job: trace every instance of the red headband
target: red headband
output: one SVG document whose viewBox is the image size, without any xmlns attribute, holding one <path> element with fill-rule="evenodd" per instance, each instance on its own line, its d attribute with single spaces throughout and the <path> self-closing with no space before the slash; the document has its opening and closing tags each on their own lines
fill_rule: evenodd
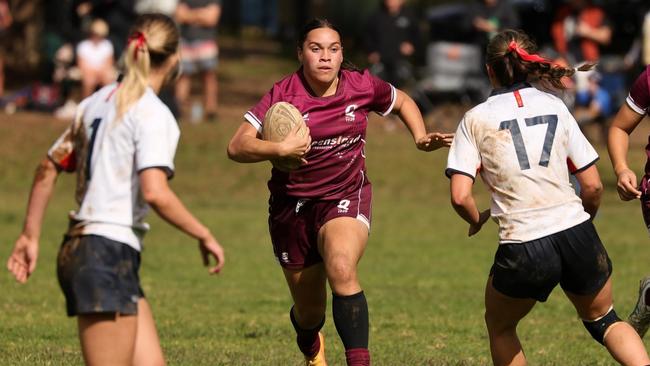
<svg viewBox="0 0 650 366">
<path fill-rule="evenodd" d="M 508 53 L 513 51 L 517 53 L 521 59 L 525 61 L 532 62 L 544 63 L 549 64 L 553 64 L 552 62 L 536 54 L 530 54 L 522 48 L 513 40 L 509 44 L 508 49 Z"/>
<path fill-rule="evenodd" d="M 146 44 L 146 40 L 145 35 L 141 32 L 135 32 L 128 38 L 128 42 L 129 44 L 132 42 L 136 42 L 136 44 L 134 50 L 134 59 L 137 60 L 139 50 L 143 48 Z"/>
</svg>

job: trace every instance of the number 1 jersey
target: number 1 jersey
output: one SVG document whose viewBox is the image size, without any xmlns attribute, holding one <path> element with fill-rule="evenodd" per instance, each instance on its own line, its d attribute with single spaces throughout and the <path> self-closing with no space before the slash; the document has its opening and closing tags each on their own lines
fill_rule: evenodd
<svg viewBox="0 0 650 366">
<path fill-rule="evenodd" d="M 151 88 L 146 89 L 144 95 L 129 108 L 120 119 L 116 121 L 116 83 L 103 88 L 83 101 L 79 106 L 75 120 L 47 152 L 49 157 L 61 170 L 77 173 L 77 183 L 76 198 L 79 208 L 70 214 L 72 222 L 70 230 L 72 234 L 86 235 L 90 234 L 99 235 L 127 244 L 137 250 L 141 250 L 141 241 L 149 226 L 143 221 L 149 207 L 142 197 L 140 189 L 139 172 L 148 168 L 161 168 L 171 179 L 174 171 L 174 157 L 180 133 L 177 123 L 169 110 L 159 99 Z"/>
<path fill-rule="evenodd" d="M 463 174 L 474 179 L 478 172 L 492 194 L 491 216 L 499 225 L 500 243 L 513 243 L 531 241 L 567 229 L 589 219 L 569 180 L 569 173 L 573 174 L 586 169 L 598 160 L 597 153 L 581 132 L 574 118 L 560 99 L 526 84 L 520 84 L 510 88 L 496 91 L 485 101 L 466 113 L 459 125 L 449 152 L 446 175 Z"/>
</svg>

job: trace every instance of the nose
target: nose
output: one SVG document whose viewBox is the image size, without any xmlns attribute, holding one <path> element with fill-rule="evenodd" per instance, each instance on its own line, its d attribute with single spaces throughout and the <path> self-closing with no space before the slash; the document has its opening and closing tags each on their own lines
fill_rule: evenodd
<svg viewBox="0 0 650 366">
<path fill-rule="evenodd" d="M 325 49 L 324 49 L 321 54 L 320 60 L 323 61 L 330 61 L 331 59 L 331 55 L 329 50 Z"/>
</svg>

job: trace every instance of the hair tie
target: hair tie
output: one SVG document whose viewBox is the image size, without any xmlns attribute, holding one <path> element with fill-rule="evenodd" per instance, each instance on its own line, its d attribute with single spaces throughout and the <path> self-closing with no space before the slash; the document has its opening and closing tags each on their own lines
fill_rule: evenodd
<svg viewBox="0 0 650 366">
<path fill-rule="evenodd" d="M 508 44 L 508 52 L 516 52 L 519 56 L 519 57 L 525 61 L 531 62 L 535 62 L 549 64 L 553 64 L 552 62 L 536 54 L 530 54 L 522 48 L 513 40 Z"/>
<path fill-rule="evenodd" d="M 131 36 L 130 35 L 127 42 L 130 44 L 132 42 L 136 42 L 134 50 L 134 58 L 137 62 L 138 54 L 138 53 L 146 44 L 146 40 L 145 36 L 142 32 L 136 31 L 138 32 L 134 32 Z"/>
</svg>

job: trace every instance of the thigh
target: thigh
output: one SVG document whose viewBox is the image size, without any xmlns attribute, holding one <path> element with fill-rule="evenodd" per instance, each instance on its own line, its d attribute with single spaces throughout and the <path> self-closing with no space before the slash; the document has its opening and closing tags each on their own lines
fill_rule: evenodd
<svg viewBox="0 0 650 366">
<path fill-rule="evenodd" d="M 137 328 L 137 333 L 135 341 L 135 348 L 133 358 L 133 365 L 144 366 L 161 366 L 165 365 L 163 353 L 160 344 L 152 312 L 147 300 L 141 298 L 138 303 Z"/>
<path fill-rule="evenodd" d="M 576 295 L 591 295 L 597 293 L 608 280 L 612 272 L 612 266 L 611 261 L 591 221 L 590 220 L 562 232 L 563 239 L 561 243 L 558 243 L 557 247 L 561 254 L 563 263 L 562 278 L 560 282 L 562 288 L 566 291 Z"/>
<path fill-rule="evenodd" d="M 532 309 L 536 302 L 533 298 L 515 298 L 505 295 L 493 287 L 493 277 L 489 276 L 485 291 L 486 323 L 490 332 L 514 328 L 523 317 Z"/>
<path fill-rule="evenodd" d="M 357 265 L 363 254 L 367 244 L 368 234 L 368 227 L 361 221 L 351 217 L 339 217 L 325 223 L 319 231 L 318 240 L 319 251 L 322 256 L 328 280 L 333 292 L 339 295 L 351 295 L 357 293 L 361 290 L 357 276 Z"/>
<path fill-rule="evenodd" d="M 529 298 L 544 302 L 561 279 L 561 260 L 559 254 L 555 252 L 551 242 L 551 237 L 544 238 L 520 244 L 501 244 L 497 250 L 492 268 L 491 267 L 492 284 L 496 290 L 512 298 Z"/>
<path fill-rule="evenodd" d="M 98 314 L 80 315 L 78 318 L 78 329 L 84 360 L 86 365 L 95 366 L 131 366 L 132 364 L 137 328 L 137 315 L 121 316 L 114 313 L 112 314 Z"/>
<path fill-rule="evenodd" d="M 588 295 L 578 295 L 565 290 L 565 293 L 576 309 L 577 312 L 581 319 L 586 320 L 596 319 L 606 314 L 609 310 L 613 303 L 612 296 L 611 279 L 608 279 L 605 283 L 596 293 Z"/>
</svg>

